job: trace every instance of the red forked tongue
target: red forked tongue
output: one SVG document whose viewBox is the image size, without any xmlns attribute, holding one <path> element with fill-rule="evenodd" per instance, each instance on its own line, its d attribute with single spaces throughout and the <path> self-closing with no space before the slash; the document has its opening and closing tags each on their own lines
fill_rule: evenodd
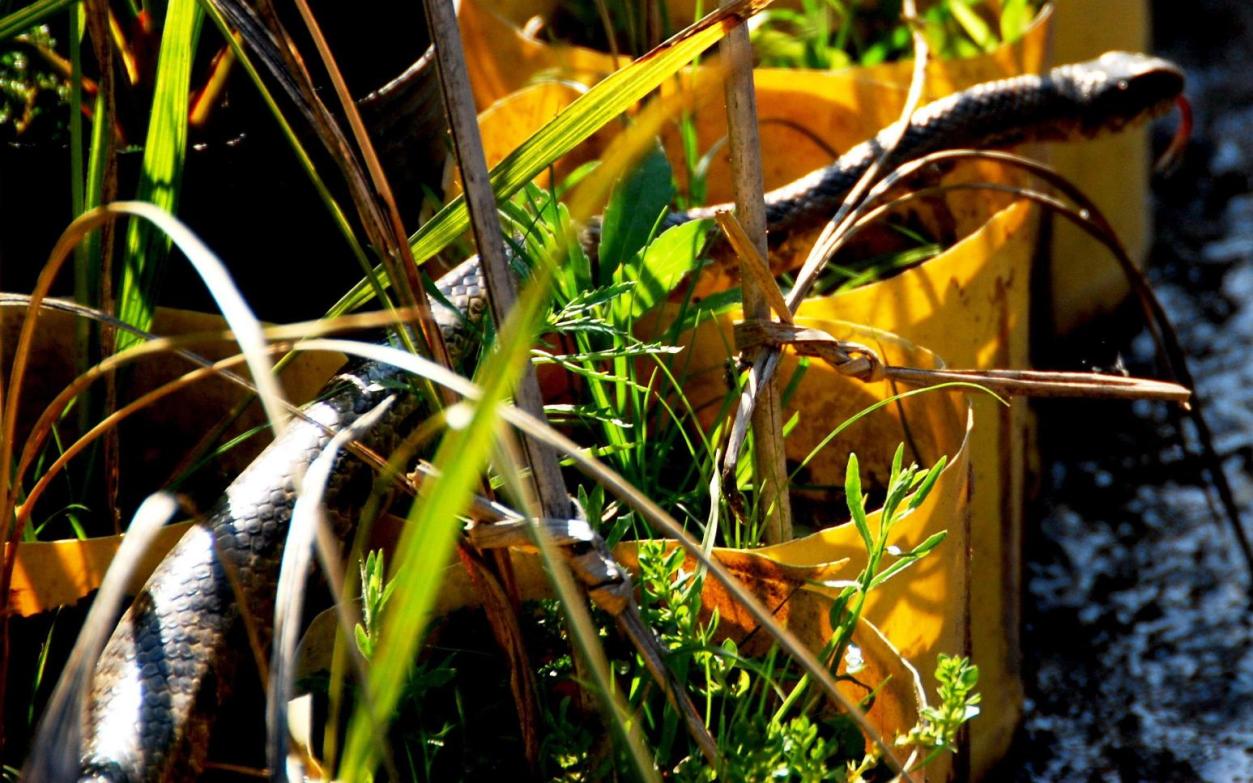
<svg viewBox="0 0 1253 783">
<path fill-rule="evenodd" d="M 1176 98 L 1175 103 L 1180 115 L 1178 127 L 1169 145 L 1154 166 L 1154 173 L 1162 174 L 1174 169 L 1178 165 L 1187 146 L 1193 127 L 1193 113 L 1191 105 L 1185 96 L 1181 95 Z"/>
</svg>

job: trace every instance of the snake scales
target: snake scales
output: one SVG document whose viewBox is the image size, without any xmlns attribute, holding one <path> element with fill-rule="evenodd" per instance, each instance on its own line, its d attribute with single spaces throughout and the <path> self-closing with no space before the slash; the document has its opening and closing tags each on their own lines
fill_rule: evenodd
<svg viewBox="0 0 1253 783">
<path fill-rule="evenodd" d="M 156 570 L 115 629 L 95 668 L 85 718 L 79 779 L 86 781 L 175 781 L 195 778 L 202 767 L 215 712 L 229 689 L 240 656 L 247 654 L 238 631 L 246 611 L 266 643 L 272 628 L 275 584 L 296 491 L 296 480 L 337 433 L 388 397 L 398 397 L 362 443 L 384 454 L 425 415 L 419 399 L 404 393 L 398 370 L 374 363 L 353 363 L 328 383 L 319 399 L 231 483 L 201 524 L 191 529 Z M 1096 60 L 1057 68 L 1042 76 L 1023 76 L 982 84 L 927 105 L 916 112 L 888 163 L 897 164 L 941 149 L 1003 147 L 1023 142 L 1089 137 L 1165 111 L 1182 91 L 1183 75 L 1171 63 L 1142 55 L 1111 53 Z M 845 153 L 833 164 L 766 195 L 769 231 L 775 236 L 826 220 L 895 132 L 890 128 Z M 454 355 L 463 354 L 469 342 L 466 327 L 484 313 L 484 286 L 475 258 L 447 273 L 436 285 L 461 313 L 436 304 L 436 317 Z M 340 455 L 325 496 L 329 512 L 345 531 L 371 488 L 370 469 L 350 455 Z M 669 215 L 668 225 L 712 215 L 713 207 Z M 232 578 L 241 587 L 245 601 L 237 604 Z"/>
</svg>

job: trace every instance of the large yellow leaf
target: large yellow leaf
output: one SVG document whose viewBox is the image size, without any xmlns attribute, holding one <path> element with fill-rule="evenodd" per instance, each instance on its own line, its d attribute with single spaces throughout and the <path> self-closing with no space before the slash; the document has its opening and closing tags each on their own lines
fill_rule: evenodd
<svg viewBox="0 0 1253 783">
<path fill-rule="evenodd" d="M 208 378 L 157 401 L 120 425 L 121 511 L 124 517 L 143 496 L 162 488 L 173 476 L 174 469 L 205 435 L 246 396 L 244 388 L 220 378 Z M 121 541 L 120 536 L 103 536 L 80 540 L 29 542 L 18 545 L 9 605 L 23 617 L 76 602 L 96 589 Z M 44 406 L 76 377 L 74 317 L 61 312 L 45 311 L 40 317 L 23 392 L 23 405 L 17 427 L 18 444 L 23 443 Z M 143 358 L 120 377 L 118 399 L 130 401 L 192 370 L 196 366 L 170 352 Z M 340 355 L 302 353 L 283 371 L 281 378 L 288 397 L 299 402 L 310 399 L 344 360 Z M 269 438 L 262 434 L 217 457 L 198 479 L 184 487 L 212 492 L 248 464 Z M 220 316 L 159 308 L 154 318 L 153 331 L 163 335 L 222 332 L 226 327 Z M 186 528 L 184 524 L 164 532 L 138 571 L 141 582 Z M 0 309 L 0 346 L 13 346 L 25 311 L 15 308 Z M 254 405 L 226 430 L 224 439 L 243 433 L 262 423 L 262 414 Z M 222 341 L 194 346 L 191 350 L 209 359 L 219 359 L 237 353 L 235 344 Z M 64 444 L 76 439 L 72 415 L 59 424 Z M 83 514 L 88 523 L 95 522 L 105 529 L 111 526 L 101 508 Z M 37 521 L 54 507 L 46 501 L 34 507 L 32 519 Z M 0 373 L 8 374 L 12 351 L 0 352 Z M 103 395 L 102 383 L 92 389 Z M 26 476 L 27 487 L 37 477 Z"/>
<path fill-rule="evenodd" d="M 98 588 L 121 543 L 121 534 L 80 540 L 67 540 L 27 542 L 20 545 L 10 588 L 9 607 L 20 616 L 28 616 L 75 603 Z M 186 522 L 167 527 L 160 533 L 147 554 L 136 567 L 136 576 L 127 590 L 135 593 L 164 556 L 184 534 L 191 523 Z"/>
</svg>

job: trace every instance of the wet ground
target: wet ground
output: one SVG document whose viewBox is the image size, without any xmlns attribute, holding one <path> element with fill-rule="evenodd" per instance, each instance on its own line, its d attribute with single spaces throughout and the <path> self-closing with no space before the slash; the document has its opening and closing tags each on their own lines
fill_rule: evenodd
<svg viewBox="0 0 1253 783">
<path fill-rule="evenodd" d="M 1017 781 L 1253 781 L 1253 613 L 1245 564 L 1230 533 L 1198 484 L 1199 462 L 1178 447 L 1164 410 L 1154 405 L 1121 406 L 1066 403 L 1040 407 L 1043 459 L 1040 493 L 1027 534 L 1024 648 L 1028 711 L 1010 763 L 997 778 Z M 1150 262 L 1155 286 L 1180 331 L 1246 526 L 1253 535 L 1253 362 L 1253 145 L 1253 9 L 1244 3 L 1206 1 L 1194 3 L 1157 2 L 1158 52 L 1185 65 L 1196 116 L 1195 139 L 1181 168 L 1154 186 L 1158 238 Z M 1134 316 L 1128 312 L 1084 336 L 1078 350 L 1105 367 L 1120 356 L 1134 372 L 1150 371 L 1151 342 L 1124 327 Z"/>
</svg>

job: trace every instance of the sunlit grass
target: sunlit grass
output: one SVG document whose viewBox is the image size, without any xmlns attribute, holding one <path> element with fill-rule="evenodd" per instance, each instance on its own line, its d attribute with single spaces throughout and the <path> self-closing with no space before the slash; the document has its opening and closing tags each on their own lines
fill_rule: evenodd
<svg viewBox="0 0 1253 783">
<path fill-rule="evenodd" d="M 591 89 L 493 169 L 497 198 L 521 197 L 506 209 L 530 273 L 522 298 L 507 322 L 483 329 L 486 346 L 474 383 L 428 361 L 377 345 L 309 339 L 300 350 L 340 349 L 414 370 L 415 379 L 450 388 L 465 398 L 428 419 L 423 435 L 442 435 L 420 482 L 399 544 L 388 557 L 391 598 L 371 619 L 374 641 L 350 708 L 343 751 L 329 759 L 344 780 L 368 778 L 396 766 L 381 738 L 417 671 L 443 576 L 471 507 L 497 489 L 521 519 L 538 517 L 512 443 L 517 431 L 542 439 L 586 476 L 574 489 L 592 535 L 612 544 L 626 538 L 673 537 L 700 565 L 700 578 L 681 571 L 674 557 L 647 545 L 642 556 L 645 614 L 672 655 L 670 674 L 697 706 L 719 748 L 705 755 L 643 662 L 606 639 L 621 616 L 589 611 L 581 586 L 566 572 L 570 544 L 550 541 L 537 525 L 534 542 L 547 563 L 564 611 L 559 639 L 586 668 L 578 685 L 598 695 L 600 714 L 616 739 L 603 758 L 627 762 L 641 779 L 706 779 L 715 772 L 755 774 L 743 737 L 783 744 L 801 736 L 830 745 L 824 763 L 862 762 L 863 737 L 884 744 L 855 705 L 837 690 L 834 670 L 845 657 L 857 611 L 840 621 L 834 662 L 809 650 L 708 553 L 715 543 L 756 543 L 753 534 L 709 522 L 741 516 L 715 488 L 723 423 L 706 432 L 686 395 L 679 334 L 713 316 L 720 303 L 683 301 L 676 324 L 653 343 L 636 338 L 636 326 L 686 278 L 700 271 L 708 226 L 699 222 L 658 230 L 675 197 L 669 165 L 658 151 L 648 153 L 655 125 L 691 105 L 679 100 L 637 120 L 636 133 L 574 190 L 569 208 L 528 184 L 540 172 L 599 128 L 614 120 L 720 38 L 751 5 L 744 2 Z M 226 316 L 276 435 L 291 415 L 273 375 L 265 334 L 212 251 L 175 219 L 186 151 L 190 74 L 200 27 L 200 4 L 173 0 L 167 9 L 142 165 L 139 202 L 102 205 L 111 122 L 95 122 L 90 137 L 81 126 L 82 89 L 75 94 L 71 187 L 75 216 L 29 303 L 31 316 L 5 383 L 0 450 L 0 502 L 11 541 L 26 537 L 42 467 L 53 474 L 83 448 L 57 442 L 53 422 L 88 383 L 118 367 L 174 346 L 121 331 L 118 355 L 104 360 L 38 425 L 39 438 L 20 449 L 14 433 L 36 313 L 63 260 L 77 252 L 76 292 L 94 306 L 100 287 L 95 266 L 108 250 L 89 237 L 119 216 L 132 217 L 125 237 L 118 304 L 123 322 L 145 330 L 158 299 L 153 281 L 173 245 L 196 266 Z M 288 118 L 264 83 L 282 73 L 272 43 L 228 37 L 347 242 L 347 254 L 368 268 L 370 253 L 385 254 L 376 235 L 353 224 L 293 130 L 309 116 Z M 307 572 L 316 500 L 335 458 L 331 451 L 313 465 L 281 585 L 271 698 L 286 703 L 296 636 L 298 582 Z M 715 625 L 698 621 L 701 579 L 719 582 L 779 645 L 760 662 L 712 641 Z M 506 404 L 517 377 L 535 359 L 567 370 L 577 396 L 550 409 L 568 416 L 564 433 Z M 410 238 L 414 259 L 422 263 L 466 231 L 463 202 L 454 199 Z M 802 680 L 846 710 L 806 725 L 780 715 L 803 693 Z M 590 255 L 569 239 L 613 186 L 597 246 Z M 80 665 L 62 681 L 80 692 L 106 628 L 94 616 Z M 892 475 L 920 501 L 944 465 L 920 474 L 897 464 Z M 378 276 L 348 292 L 334 312 L 356 308 L 382 293 L 386 281 Z M 8 27 L 62 9 L 62 5 L 38 3 L 0 21 L 0 40 Z M 54 780 L 77 763 L 73 737 L 61 738 L 62 753 L 45 774 Z M 551 734 L 572 738 L 579 728 L 557 708 L 548 712 Z M 76 700 L 47 718 L 48 731 L 73 728 Z M 345 179 L 368 181 L 362 162 L 337 158 Z M 206 3 L 211 20 L 226 28 L 232 3 Z M 355 193 L 357 220 L 388 206 Z M 281 704 L 271 704 L 271 737 L 285 738 Z M 887 547 L 888 522 L 878 538 L 866 540 L 872 559 Z M 283 740 L 271 744 L 273 770 L 285 765 Z M 534 348 L 545 331 L 562 341 L 558 350 Z M 430 748 L 399 744 L 389 751 L 424 757 Z M 111 581 L 97 611 L 108 615 L 116 585 Z M 186 382 L 221 371 L 235 360 L 189 374 Z M 854 591 L 862 602 L 876 575 L 874 570 Z M 752 492 L 747 462 L 740 488 Z M 89 29 L 73 8 L 75 30 Z M 714 771 L 713 755 L 725 759 L 726 769 Z M 113 425 L 108 418 L 83 444 Z M 761 510 L 749 508 L 749 529 Z M 286 85 L 285 98 L 302 94 Z"/>
</svg>

